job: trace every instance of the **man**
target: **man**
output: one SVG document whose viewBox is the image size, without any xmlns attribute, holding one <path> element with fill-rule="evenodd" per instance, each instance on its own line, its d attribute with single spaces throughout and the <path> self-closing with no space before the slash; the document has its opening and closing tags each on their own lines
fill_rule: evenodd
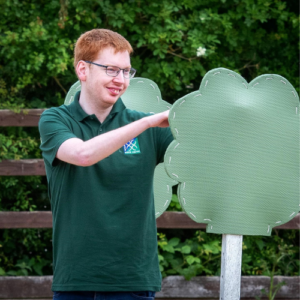
<svg viewBox="0 0 300 300">
<path fill-rule="evenodd" d="M 82 87 L 81 93 L 77 93 L 72 104 L 49 109 L 42 114 L 39 125 L 42 142 L 41 146 L 46 168 L 49 194 L 53 216 L 53 283 L 54 299 L 82 300 L 87 299 L 153 299 L 155 294 L 161 287 L 161 276 L 158 263 L 156 227 L 153 196 L 153 177 L 155 166 L 163 160 L 164 153 L 172 138 L 168 125 L 168 111 L 156 115 L 152 115 L 126 109 L 120 97 L 126 90 L 135 72 L 130 63 L 131 46 L 127 40 L 117 33 L 103 29 L 95 29 L 83 34 L 76 43 L 74 54 L 74 66 Z M 138 149 L 135 153 L 125 151 L 133 142 Z"/>
</svg>

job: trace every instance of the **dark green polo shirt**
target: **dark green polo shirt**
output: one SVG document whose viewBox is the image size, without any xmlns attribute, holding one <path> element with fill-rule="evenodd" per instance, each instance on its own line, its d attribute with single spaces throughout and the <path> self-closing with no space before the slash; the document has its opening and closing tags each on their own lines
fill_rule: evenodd
<svg viewBox="0 0 300 300">
<path fill-rule="evenodd" d="M 42 151 L 46 168 L 49 194 L 53 216 L 53 269 L 54 273 L 52 291 L 139 291 L 143 290 L 158 291 L 161 287 L 161 275 L 159 269 L 157 250 L 157 239 L 153 192 L 153 177 L 155 166 L 162 161 L 166 148 L 173 139 L 169 128 L 150 128 L 138 136 L 136 140 L 130 142 L 108 157 L 90 167 L 81 167 L 66 163 L 55 158 L 58 149 L 62 143 L 68 139 L 76 137 L 86 141 L 96 136 L 125 125 L 148 115 L 147 114 L 127 109 L 120 98 L 116 103 L 106 120 L 101 124 L 95 115 L 87 115 L 80 106 L 78 92 L 73 103 L 68 106 L 63 105 L 57 108 L 48 109 L 42 114 L 39 124 L 39 128 L 42 142 L 40 147 Z"/>
</svg>

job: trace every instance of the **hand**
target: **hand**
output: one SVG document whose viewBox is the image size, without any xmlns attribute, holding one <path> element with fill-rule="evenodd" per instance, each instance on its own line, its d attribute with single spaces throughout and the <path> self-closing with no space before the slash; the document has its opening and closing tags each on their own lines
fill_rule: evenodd
<svg viewBox="0 0 300 300">
<path fill-rule="evenodd" d="M 149 123 L 149 127 L 168 127 L 169 125 L 168 118 L 169 114 L 169 110 L 168 110 L 161 113 L 155 114 L 148 117 L 147 116 Z"/>
</svg>

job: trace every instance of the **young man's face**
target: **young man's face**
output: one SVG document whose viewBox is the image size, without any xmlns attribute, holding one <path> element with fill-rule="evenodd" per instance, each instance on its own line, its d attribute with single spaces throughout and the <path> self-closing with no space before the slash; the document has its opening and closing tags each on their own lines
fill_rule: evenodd
<svg viewBox="0 0 300 300">
<path fill-rule="evenodd" d="M 92 64 L 86 67 L 89 68 L 87 77 L 86 81 L 86 85 L 87 91 L 90 97 L 92 97 L 94 101 L 100 101 L 100 105 L 104 108 L 114 105 L 117 100 L 126 90 L 129 84 L 129 78 L 125 78 L 122 71 L 115 77 L 109 76 L 106 72 L 106 68 L 97 66 Z M 123 69 L 127 69 L 131 67 L 130 60 L 130 56 L 128 51 L 114 53 L 114 48 L 108 47 L 101 51 L 93 62 L 99 64 L 107 66 L 116 67 Z"/>
</svg>

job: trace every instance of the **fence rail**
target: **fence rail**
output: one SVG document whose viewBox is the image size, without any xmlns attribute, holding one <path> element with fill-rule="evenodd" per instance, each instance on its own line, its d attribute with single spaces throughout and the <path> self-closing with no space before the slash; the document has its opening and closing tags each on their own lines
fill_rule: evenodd
<svg viewBox="0 0 300 300">
<path fill-rule="evenodd" d="M 45 109 L 23 109 L 25 110 L 20 110 L 22 111 L 18 113 L 8 110 L 0 110 L 0 127 L 7 127 L 9 126 L 14 127 L 34 127 L 38 126 L 38 122 L 41 115 Z"/>
<path fill-rule="evenodd" d="M 44 176 L 46 175 L 44 163 L 43 159 L 24 159 L 20 160 L 4 160 L 0 162 L 0 176 L 35 176 L 39 175 Z"/>
<path fill-rule="evenodd" d="M 0 212 L 0 229 L 33 228 L 52 228 L 52 215 L 51 211 L 35 211 L 33 212 Z M 201 223 L 197 223 L 191 219 L 183 212 L 166 212 L 157 219 L 157 228 L 174 229 L 205 229 L 207 224 Z M 300 213 L 289 222 L 279 226 L 273 228 L 277 229 L 300 229 Z"/>
<path fill-rule="evenodd" d="M 206 277 L 201 276 L 192 278 L 190 281 L 186 281 L 182 276 L 168 276 L 162 280 L 162 290 L 156 294 L 156 299 L 181 299 L 179 300 L 188 299 L 219 299 L 219 282 L 220 278 L 216 276 Z M 52 276 L 30 276 L 26 277 L 0 277 L 0 299 L 52 299 L 52 293 L 51 288 L 52 280 Z M 261 289 L 269 290 L 270 278 L 265 276 L 242 276 L 241 283 L 241 299 L 254 300 L 255 296 L 262 296 Z M 278 292 L 275 299 L 286 300 L 299 300 L 299 276 L 291 277 L 275 276 L 274 281 L 275 285 L 285 280 L 286 285 L 281 289 Z"/>
</svg>

